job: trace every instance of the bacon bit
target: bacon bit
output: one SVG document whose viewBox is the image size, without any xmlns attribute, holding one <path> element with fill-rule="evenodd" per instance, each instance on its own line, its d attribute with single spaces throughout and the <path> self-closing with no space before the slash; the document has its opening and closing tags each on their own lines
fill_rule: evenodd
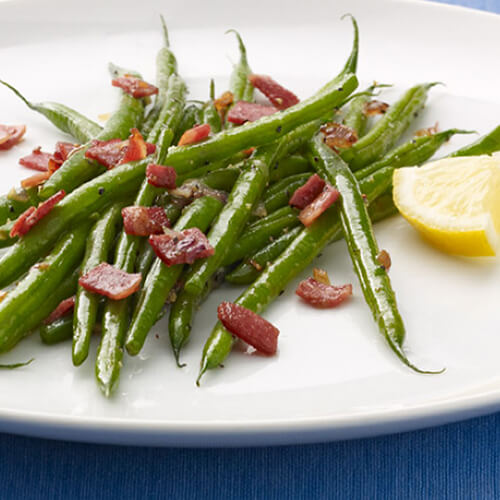
<svg viewBox="0 0 500 500">
<path fill-rule="evenodd" d="M 45 201 L 39 204 L 37 208 L 33 207 L 28 208 L 23 214 L 21 214 L 12 227 L 10 234 L 11 238 L 18 236 L 22 236 L 29 232 L 40 220 L 50 213 L 56 204 L 65 197 L 65 191 L 62 190 L 57 193 Z"/>
<path fill-rule="evenodd" d="M 321 126 L 320 130 L 325 136 L 324 141 L 329 147 L 335 151 L 340 148 L 348 148 L 358 141 L 358 136 L 356 131 L 342 124 L 335 122 L 331 122 Z"/>
<path fill-rule="evenodd" d="M 381 114 L 385 114 L 388 108 L 389 108 L 389 104 L 378 100 L 372 100 L 365 103 L 363 107 L 362 113 L 367 117 Z"/>
<path fill-rule="evenodd" d="M 141 98 L 153 95 L 158 94 L 158 89 L 157 87 L 131 75 L 125 75 L 112 80 L 112 86 L 121 88 L 125 92 L 135 98 Z"/>
<path fill-rule="evenodd" d="M 154 234 L 162 234 L 165 228 L 169 228 L 171 224 L 167 217 L 163 208 L 158 207 L 130 206 L 122 209 L 121 213 L 123 218 L 125 232 L 130 235 L 143 236 L 148 236 Z"/>
<path fill-rule="evenodd" d="M 439 124 L 437 121 L 434 125 L 427 128 L 423 128 L 416 131 L 415 133 L 415 137 L 419 137 L 430 136 L 434 135 L 438 132 Z"/>
<path fill-rule="evenodd" d="M 298 103 L 299 101 L 298 97 L 290 91 L 279 84 L 270 77 L 265 75 L 251 74 L 248 78 L 251 84 L 265 95 L 276 109 L 282 110 L 286 109 Z"/>
<path fill-rule="evenodd" d="M 55 150 L 53 154 L 50 158 L 48 167 L 49 171 L 53 172 L 57 170 L 69 157 L 74 151 L 80 148 L 79 144 L 72 143 L 60 141 L 56 143 Z"/>
<path fill-rule="evenodd" d="M 205 196 L 211 196 L 221 201 L 222 203 L 226 203 L 227 199 L 227 192 L 212 189 L 196 179 L 192 179 L 185 182 L 179 187 L 170 191 L 169 190 L 170 195 L 190 201 Z"/>
<path fill-rule="evenodd" d="M 42 152 L 40 147 L 36 147 L 32 152 L 32 153 L 19 159 L 19 164 L 25 167 L 42 172 L 44 172 L 48 170 L 49 161 L 51 157 L 50 153 Z"/>
<path fill-rule="evenodd" d="M 333 187 L 327 184 L 323 191 L 308 205 L 301 211 L 298 217 L 304 226 L 308 227 L 339 198 L 339 192 Z"/>
<path fill-rule="evenodd" d="M 300 209 L 304 209 L 308 205 L 318 196 L 319 196 L 325 187 L 326 183 L 318 174 L 314 174 L 308 179 L 306 183 L 297 189 L 293 194 L 289 201 L 289 205 L 296 207 Z"/>
<path fill-rule="evenodd" d="M 222 302 L 218 307 L 218 318 L 227 330 L 237 337 L 253 347 L 262 354 L 272 355 L 276 354 L 279 331 L 276 327 L 256 313 L 240 305 L 229 302 Z"/>
<path fill-rule="evenodd" d="M 1 302 L 7 297 L 8 293 L 9 292 L 4 291 L 0 291 L 0 302 Z"/>
<path fill-rule="evenodd" d="M 72 296 L 60 302 L 60 303 L 52 313 L 44 320 L 44 324 L 47 325 L 52 323 L 58 319 L 67 315 L 74 309 L 75 301 L 75 296 Z"/>
<path fill-rule="evenodd" d="M 128 297 L 138 290 L 141 282 L 142 277 L 140 273 L 128 273 L 120 269 L 118 269 L 107 263 L 103 262 L 88 272 L 79 279 L 79 285 L 88 291 L 102 295 L 114 300 L 120 300 Z"/>
<path fill-rule="evenodd" d="M 178 145 L 179 146 L 194 144 L 204 140 L 209 137 L 211 130 L 210 124 L 200 124 L 202 125 L 197 125 L 192 128 L 185 131 L 179 140 Z"/>
<path fill-rule="evenodd" d="M 341 286 L 328 285 L 320 282 L 312 278 L 308 278 L 299 283 L 295 293 L 308 303 L 314 307 L 321 308 L 331 308 L 335 307 L 349 298 L 352 294 L 352 285 L 348 284 Z"/>
<path fill-rule="evenodd" d="M 146 151 L 148 156 L 154 153 L 155 153 L 156 149 L 156 145 L 148 142 L 146 142 Z"/>
<path fill-rule="evenodd" d="M 34 175 L 22 180 L 21 183 L 21 187 L 25 189 L 38 186 L 42 184 L 51 177 L 52 173 L 48 171 L 44 172 L 42 172 Z"/>
<path fill-rule="evenodd" d="M 376 258 L 378 263 L 387 271 L 390 269 L 391 265 L 391 259 L 389 253 L 385 250 L 381 250 L 383 251 L 380 251 Z"/>
<path fill-rule="evenodd" d="M 326 285 L 331 285 L 328 275 L 327 271 L 317 268 L 313 268 L 313 276 L 314 280 L 315 280 Z"/>
<path fill-rule="evenodd" d="M 176 185 L 176 172 L 174 168 L 169 166 L 165 166 L 152 163 L 147 166 L 146 172 L 146 176 L 148 183 L 154 186 L 162 188 L 171 189 L 175 189 Z"/>
<path fill-rule="evenodd" d="M 248 157 L 250 157 L 254 152 L 256 148 L 255 147 L 251 147 L 243 151 L 243 154 Z"/>
<path fill-rule="evenodd" d="M 214 101 L 214 105 L 222 120 L 223 120 L 229 107 L 233 104 L 234 100 L 234 96 L 232 92 L 226 90 L 219 98 Z"/>
<path fill-rule="evenodd" d="M 120 139 L 113 139 L 106 141 L 93 140 L 90 146 L 85 153 L 85 157 L 98 162 L 110 170 L 117 165 L 144 159 L 150 152 L 154 152 L 156 147 L 152 144 L 146 143 L 138 130 L 133 128 L 128 139 L 124 141 Z"/>
<path fill-rule="evenodd" d="M 26 131 L 26 125 L 16 125 L 10 126 L 4 125 L 0 125 L 0 150 L 8 150 L 18 144 L 22 139 Z"/>
<path fill-rule="evenodd" d="M 250 259 L 249 262 L 249 264 L 253 266 L 257 271 L 262 271 L 263 267 L 257 262 L 253 259 Z"/>
<path fill-rule="evenodd" d="M 232 123 L 238 124 L 242 124 L 248 121 L 252 122 L 269 115 L 276 113 L 278 109 L 272 106 L 261 105 L 259 104 L 242 101 L 238 101 L 229 111 L 227 115 L 227 120 Z"/>
<path fill-rule="evenodd" d="M 190 264 L 199 259 L 211 256 L 215 251 L 204 234 L 197 228 L 192 228 L 181 231 L 183 232 L 170 231 L 162 235 L 154 235 L 149 237 L 149 242 L 158 257 L 168 266 L 179 264 Z"/>
<path fill-rule="evenodd" d="M 129 136 L 128 143 L 125 153 L 123 157 L 118 164 L 122 164 L 140 160 L 144 159 L 147 155 L 147 145 L 138 129 L 134 128 L 131 131 L 131 135 Z"/>
</svg>

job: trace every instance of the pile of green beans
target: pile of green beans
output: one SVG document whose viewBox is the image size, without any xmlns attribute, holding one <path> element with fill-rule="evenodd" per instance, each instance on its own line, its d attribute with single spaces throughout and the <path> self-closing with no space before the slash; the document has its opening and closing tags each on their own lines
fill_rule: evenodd
<svg viewBox="0 0 500 500">
<path fill-rule="evenodd" d="M 365 106 L 381 85 L 374 84 L 365 91 L 354 95 L 358 82 L 356 75 L 360 37 L 356 21 L 351 16 L 354 32 L 352 50 L 339 74 L 310 97 L 289 108 L 237 127 L 229 123 L 217 111 L 214 80 L 210 81 L 209 98 L 204 102 L 187 101 L 187 86 L 178 71 L 178 64 L 162 17 L 164 43 L 156 56 L 156 97 L 139 100 L 122 91 L 119 106 L 103 128 L 66 105 L 52 102 L 32 103 L 9 83 L 0 80 L 30 108 L 44 116 L 60 130 L 83 144 L 40 188 L 17 189 L 0 198 L 0 247 L 9 247 L 0 257 L 0 286 L 8 292 L 0 297 L 0 352 L 6 352 L 37 328 L 46 346 L 70 340 L 73 364 L 78 367 L 90 357 L 92 337 L 98 331 L 100 336 L 95 362 L 95 375 L 98 387 L 107 398 L 115 393 L 126 358 L 140 353 L 151 329 L 169 305 L 168 333 L 175 360 L 179 368 L 182 349 L 188 344 L 196 311 L 209 293 L 223 282 L 248 286 L 235 303 L 260 314 L 329 243 L 344 238 L 365 299 L 378 329 L 396 355 L 406 366 L 420 373 L 438 373 L 422 370 L 411 362 L 404 351 L 405 328 L 388 275 L 378 262 L 379 250 L 371 224 L 397 213 L 392 198 L 392 176 L 395 169 L 424 164 L 454 135 L 469 132 L 454 128 L 400 144 L 403 133 L 412 125 L 434 83 L 418 84 L 407 90 L 375 123 L 364 114 Z M 214 254 L 191 265 L 166 266 L 153 251 L 146 238 L 127 234 L 122 226 L 121 210 L 129 205 L 162 207 L 176 232 L 195 227 L 206 233 Z M 92 140 L 126 139 L 132 128 L 139 128 L 147 141 L 156 144 L 155 155 L 107 170 L 84 155 Z M 142 274 L 140 291 L 124 300 L 110 300 L 91 293 L 78 284 L 78 278 L 104 261 L 128 273 Z M 314 172 L 340 191 L 340 199 L 307 228 L 300 223 L 298 210 L 289 206 L 290 197 Z M 230 353 L 235 338 L 218 322 L 204 345 L 197 384 L 206 372 L 221 365 Z M 236 101 L 255 102 L 247 50 L 238 31 L 229 30 L 236 35 L 240 57 L 231 74 L 230 89 Z M 64 188 L 67 195 L 22 238 L 10 238 L 9 233 L 17 216 Z M 319 130 L 322 124 L 336 118 L 340 107 L 344 125 L 355 131 L 360 140 L 337 153 L 326 145 Z M 152 162 L 176 168 L 178 190 L 169 191 L 151 186 L 145 177 L 146 166 Z M 488 154 L 500 150 L 500 126 L 490 133 L 449 156 Z M 177 146 L 181 134 L 199 124 L 211 125 L 208 139 L 192 145 Z M 43 322 L 61 301 L 75 294 L 74 311 L 49 323 Z M 195 183 L 202 196 L 187 197 L 187 183 Z M 113 76 L 139 73 L 110 65 Z"/>
</svg>

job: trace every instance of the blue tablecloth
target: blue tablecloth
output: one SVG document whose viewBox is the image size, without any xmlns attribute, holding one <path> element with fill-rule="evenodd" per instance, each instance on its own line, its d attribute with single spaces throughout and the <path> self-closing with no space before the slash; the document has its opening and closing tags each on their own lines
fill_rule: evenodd
<svg viewBox="0 0 500 500">
<path fill-rule="evenodd" d="M 432 498 L 500 498 L 500 414 L 416 432 L 377 438 L 315 445 L 247 449 L 161 449 L 108 446 L 50 441 L 0 434 L 0 499 L 17 499 L 48 498 L 52 499 L 147 498 L 189 499 L 234 498 L 238 499 L 271 498 L 300 498 L 309 499 L 332 498 L 351 499 Z M 500 0 L 450 0 L 446 2 L 500 13 Z"/>
</svg>

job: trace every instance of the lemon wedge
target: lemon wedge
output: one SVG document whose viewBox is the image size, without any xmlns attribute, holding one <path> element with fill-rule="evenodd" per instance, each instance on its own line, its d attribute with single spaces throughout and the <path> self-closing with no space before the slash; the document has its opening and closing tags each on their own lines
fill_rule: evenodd
<svg viewBox="0 0 500 500">
<path fill-rule="evenodd" d="M 396 170 L 393 177 L 393 195 L 395 204 L 400 212 L 420 233 L 424 238 L 441 250 L 450 254 L 469 256 L 491 256 L 496 254 L 500 230 L 500 152 L 490 156 L 458 157 L 438 160 L 421 167 L 409 167 Z"/>
</svg>

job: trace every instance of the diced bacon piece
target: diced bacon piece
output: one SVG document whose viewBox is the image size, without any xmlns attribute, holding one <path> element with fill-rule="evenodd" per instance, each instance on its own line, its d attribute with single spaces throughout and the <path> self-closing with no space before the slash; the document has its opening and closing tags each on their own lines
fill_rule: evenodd
<svg viewBox="0 0 500 500">
<path fill-rule="evenodd" d="M 256 149 L 255 147 L 250 147 L 242 152 L 246 157 L 250 157 L 255 151 Z"/>
<path fill-rule="evenodd" d="M 128 139 L 128 143 L 126 148 L 125 153 L 121 159 L 117 164 L 122 164 L 140 160 L 144 159 L 147 155 L 147 145 L 139 131 L 135 128 L 131 129 L 131 134 Z"/>
<path fill-rule="evenodd" d="M 38 186 L 40 185 L 50 178 L 52 174 L 50 171 L 44 171 L 46 172 L 41 172 L 22 180 L 21 182 L 21 186 L 25 189 Z"/>
<path fill-rule="evenodd" d="M 25 167 L 42 172 L 48 171 L 49 161 L 52 154 L 41 151 L 41 147 L 36 147 L 32 152 L 32 153 L 19 159 L 19 164 Z"/>
<path fill-rule="evenodd" d="M 154 186 L 162 188 L 171 189 L 175 189 L 176 185 L 176 172 L 174 168 L 169 166 L 165 166 L 152 163 L 147 166 L 146 172 L 146 176 L 148 183 Z"/>
<path fill-rule="evenodd" d="M 50 315 L 44 320 L 44 324 L 48 325 L 52 323 L 58 319 L 67 315 L 74 309 L 75 301 L 75 295 L 62 301 Z"/>
<path fill-rule="evenodd" d="M 335 150 L 348 148 L 358 141 L 358 136 L 356 131 L 342 124 L 336 122 L 332 122 L 321 126 L 320 130 L 325 136 L 324 141 L 331 149 Z"/>
<path fill-rule="evenodd" d="M 253 347 L 261 353 L 268 355 L 276 354 L 279 331 L 276 327 L 256 313 L 240 305 L 228 302 L 222 302 L 218 307 L 218 318 L 226 329 L 234 335 Z"/>
<path fill-rule="evenodd" d="M 201 124 L 194 127 L 190 129 L 185 131 L 179 140 L 178 145 L 180 146 L 194 144 L 206 139 L 210 136 L 211 129 L 209 124 Z"/>
<path fill-rule="evenodd" d="M 372 100 L 365 103 L 362 111 L 365 116 L 373 116 L 381 114 L 385 114 L 388 108 L 389 108 L 389 104 L 378 100 Z"/>
<path fill-rule="evenodd" d="M 331 308 L 335 307 L 349 298 L 352 294 L 352 285 L 348 284 L 341 286 L 328 285 L 315 280 L 314 278 L 308 278 L 300 282 L 296 290 L 296 294 L 309 304 L 318 308 Z"/>
<path fill-rule="evenodd" d="M 293 194 L 289 201 L 289 205 L 296 207 L 300 209 L 304 209 L 308 205 L 322 192 L 326 184 L 324 180 L 317 174 L 314 174 L 308 179 L 306 183 L 297 189 Z"/>
<path fill-rule="evenodd" d="M 307 206 L 299 213 L 299 219 L 304 226 L 308 227 L 339 198 L 339 191 L 330 185 L 326 185 L 323 191 Z"/>
<path fill-rule="evenodd" d="M 278 110 L 272 106 L 268 106 L 242 101 L 238 101 L 229 111 L 227 115 L 227 120 L 232 123 L 238 124 L 242 124 L 248 121 L 252 122 L 269 115 L 276 113 Z"/>
<path fill-rule="evenodd" d="M 148 142 L 146 142 L 146 150 L 147 156 L 151 155 L 151 154 L 155 153 L 156 149 L 156 145 Z"/>
<path fill-rule="evenodd" d="M 61 190 L 45 201 L 39 204 L 38 208 L 31 207 L 20 216 L 12 228 L 10 234 L 11 237 L 22 236 L 29 232 L 38 222 L 51 212 L 54 207 L 59 201 L 63 199 L 65 195 L 65 191 Z M 18 223 L 22 217 L 22 222 Z"/>
<path fill-rule="evenodd" d="M 11 239 L 17 235 L 21 235 L 27 233 L 29 229 L 26 222 L 29 217 L 36 211 L 36 207 L 30 207 L 18 217 L 12 227 L 10 233 Z"/>
<path fill-rule="evenodd" d="M 0 150 L 8 150 L 19 143 L 24 135 L 26 131 L 26 125 L 16 125 L 10 126 L 4 125 L 0 125 Z"/>
<path fill-rule="evenodd" d="M 276 109 L 282 110 L 286 109 L 298 103 L 299 101 L 298 97 L 290 91 L 279 84 L 269 76 L 253 74 L 248 77 L 251 84 L 265 95 Z"/>
<path fill-rule="evenodd" d="M 49 171 L 53 172 L 59 169 L 62 164 L 67 160 L 71 153 L 80 147 L 80 145 L 72 143 L 59 141 L 56 144 L 54 153 L 50 157 L 49 161 L 48 166 Z"/>
<path fill-rule="evenodd" d="M 153 95 L 158 94 L 158 89 L 157 87 L 131 75 L 126 75 L 112 80 L 112 85 L 120 88 L 125 92 L 135 98 L 141 98 Z"/>
<path fill-rule="evenodd" d="M 149 241 L 157 256 L 168 266 L 180 264 L 190 264 L 199 259 L 211 256 L 215 251 L 204 234 L 197 228 L 192 228 L 181 231 L 183 232 L 169 231 L 167 234 L 150 236 Z"/>
<path fill-rule="evenodd" d="M 164 232 L 164 228 L 170 228 L 170 222 L 167 217 L 163 208 L 158 207 L 130 206 L 122 209 L 121 213 L 123 218 L 125 232 L 130 235 L 143 236 L 148 236 L 154 234 L 160 234 Z"/>
<path fill-rule="evenodd" d="M 142 277 L 140 273 L 128 273 L 105 262 L 100 264 L 88 272 L 79 279 L 79 285 L 88 291 L 102 295 L 114 300 L 119 300 L 127 298 L 139 289 Z"/>
<path fill-rule="evenodd" d="M 119 163 L 125 154 L 128 145 L 128 141 L 123 141 L 120 139 L 112 139 L 107 141 L 93 140 L 90 146 L 85 153 L 85 157 L 89 159 L 94 160 L 106 167 L 106 168 L 110 169 Z"/>
<path fill-rule="evenodd" d="M 437 121 L 434 125 L 429 127 L 420 129 L 415 132 L 415 137 L 421 137 L 430 136 L 434 135 L 438 133 L 439 125 Z"/>
<path fill-rule="evenodd" d="M 391 265 L 391 258 L 389 253 L 385 250 L 381 250 L 377 256 L 377 262 L 387 271 L 390 269 Z"/>
</svg>

